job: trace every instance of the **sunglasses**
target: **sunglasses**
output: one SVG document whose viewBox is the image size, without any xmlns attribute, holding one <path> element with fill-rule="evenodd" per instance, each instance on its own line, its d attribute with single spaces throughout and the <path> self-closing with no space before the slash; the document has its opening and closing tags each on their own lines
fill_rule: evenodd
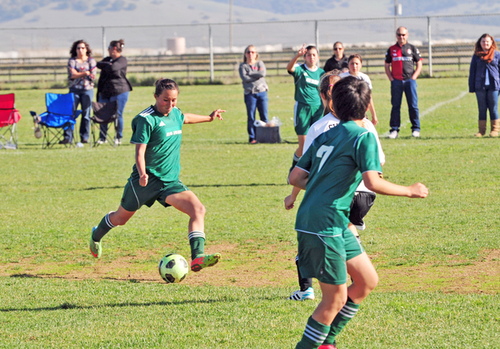
<svg viewBox="0 0 500 349">
<path fill-rule="evenodd" d="M 86 47 L 77 47 L 77 49 L 86 49 Z"/>
<path fill-rule="evenodd" d="M 256 53 L 256 51 L 247 51 L 247 54 L 254 53 Z"/>
<path fill-rule="evenodd" d="M 402 34 L 398 33 L 395 35 L 399 36 L 403 36 L 403 37 L 407 35 L 408 34 Z"/>
<path fill-rule="evenodd" d="M 343 50 L 343 48 L 334 48 L 335 51 L 339 50 Z"/>
</svg>

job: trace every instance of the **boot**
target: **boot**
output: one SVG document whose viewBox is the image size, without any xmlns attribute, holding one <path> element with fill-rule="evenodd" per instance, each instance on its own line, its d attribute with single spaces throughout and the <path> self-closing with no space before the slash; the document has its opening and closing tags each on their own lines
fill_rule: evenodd
<svg viewBox="0 0 500 349">
<path fill-rule="evenodd" d="M 484 136 L 486 132 L 487 122 L 486 120 L 479 120 L 478 123 L 479 128 L 479 132 L 475 134 L 476 137 L 480 137 Z"/>
<path fill-rule="evenodd" d="M 500 120 L 498 119 L 496 120 L 491 120 L 491 128 L 490 137 L 497 137 L 499 136 L 500 126 Z"/>
</svg>

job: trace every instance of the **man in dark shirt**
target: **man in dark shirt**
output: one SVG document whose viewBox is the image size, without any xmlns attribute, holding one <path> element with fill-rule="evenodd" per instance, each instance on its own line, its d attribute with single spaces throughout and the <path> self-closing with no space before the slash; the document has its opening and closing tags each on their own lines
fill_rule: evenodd
<svg viewBox="0 0 500 349">
<path fill-rule="evenodd" d="M 326 72 L 333 71 L 331 70 L 337 69 L 343 72 L 348 70 L 348 57 L 344 55 L 344 48 L 342 42 L 336 42 L 333 46 L 333 51 L 334 55 L 329 59 L 327 60 L 323 69 Z"/>
<path fill-rule="evenodd" d="M 422 58 L 418 49 L 414 46 L 408 43 L 408 30 L 404 27 L 399 27 L 396 32 L 397 43 L 389 48 L 386 53 L 385 64 L 385 72 L 391 82 L 391 102 L 392 106 L 390 122 L 391 131 L 388 137 L 393 139 L 397 138 L 401 122 L 400 113 L 403 92 L 404 92 L 408 103 L 410 121 L 412 125 L 412 137 L 420 137 L 420 126 L 416 80 L 421 72 L 422 66 Z"/>
</svg>

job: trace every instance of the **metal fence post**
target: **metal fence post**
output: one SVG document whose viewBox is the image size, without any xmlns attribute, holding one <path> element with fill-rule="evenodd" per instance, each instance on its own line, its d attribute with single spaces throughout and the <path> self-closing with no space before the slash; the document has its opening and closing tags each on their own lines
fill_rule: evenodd
<svg viewBox="0 0 500 349">
<path fill-rule="evenodd" d="M 106 53 L 105 55 L 106 49 L 106 41 L 105 28 L 103 25 L 102 30 L 102 51 L 103 49 L 102 56 L 103 58 L 106 57 Z"/>
<path fill-rule="evenodd" d="M 210 66 L 210 82 L 213 83 L 214 81 L 214 70 L 213 51 L 213 45 L 212 28 L 210 24 L 209 27 L 209 48 Z"/>
<path fill-rule="evenodd" d="M 428 25 L 428 57 L 429 71 L 429 75 L 431 78 L 433 74 L 432 71 L 432 54 L 431 35 L 431 17 L 427 17 Z"/>
<path fill-rule="evenodd" d="M 319 31 L 318 22 L 316 19 L 315 24 L 315 45 L 317 49 L 318 53 L 318 57 L 319 55 Z"/>
</svg>

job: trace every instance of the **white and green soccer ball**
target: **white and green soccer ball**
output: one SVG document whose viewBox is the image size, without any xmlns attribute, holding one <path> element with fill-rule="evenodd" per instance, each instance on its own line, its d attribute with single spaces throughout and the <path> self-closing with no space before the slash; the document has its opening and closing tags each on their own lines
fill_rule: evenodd
<svg viewBox="0 0 500 349">
<path fill-rule="evenodd" d="M 159 273 L 163 280 L 168 283 L 179 283 L 184 280 L 188 273 L 188 264 L 184 257 L 178 254 L 174 254 L 170 253 L 172 254 L 168 254 L 161 259 L 159 263 Z"/>
</svg>

